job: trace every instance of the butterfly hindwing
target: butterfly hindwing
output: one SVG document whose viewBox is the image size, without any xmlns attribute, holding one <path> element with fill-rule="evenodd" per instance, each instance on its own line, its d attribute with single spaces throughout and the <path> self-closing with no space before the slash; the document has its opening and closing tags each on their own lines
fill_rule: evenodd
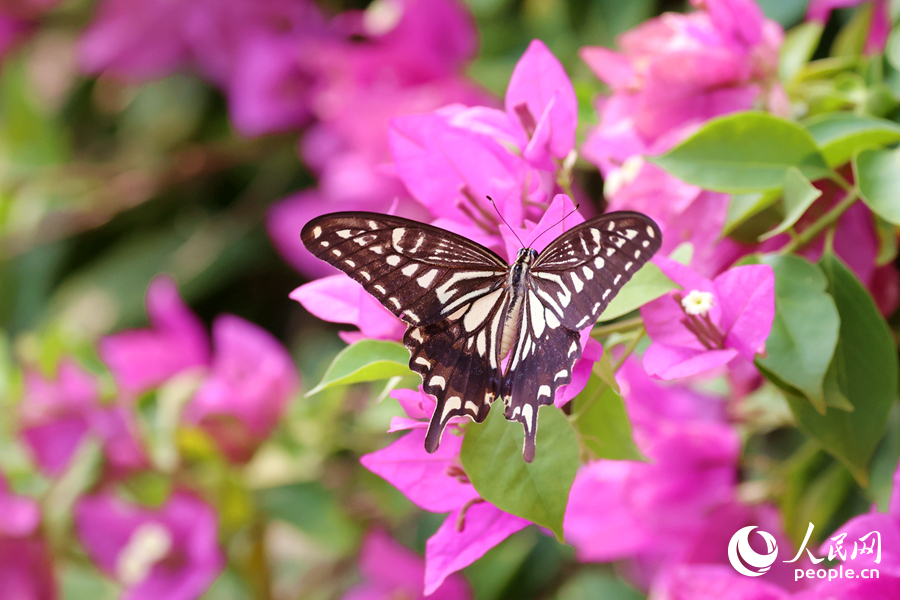
<svg viewBox="0 0 900 600">
<path fill-rule="evenodd" d="M 487 248 L 451 232 L 399 217 L 365 212 L 330 213 L 311 220 L 303 229 L 301 236 L 304 244 L 311 253 L 349 275 L 391 312 L 409 325 L 422 326 L 438 322 L 470 302 L 491 291 L 498 278 L 504 276 L 508 267 L 502 259 Z"/>
<path fill-rule="evenodd" d="M 508 289 L 500 285 L 495 290 L 475 301 L 444 321 L 424 327 L 411 327 L 404 337 L 404 343 L 411 352 L 410 367 L 422 376 L 424 390 L 436 398 L 436 406 L 426 436 L 426 450 L 433 453 L 437 448 L 443 431 L 449 419 L 455 416 L 468 416 L 480 423 L 486 418 L 491 404 L 500 392 L 501 376 L 498 344 L 509 299 Z"/>
<path fill-rule="evenodd" d="M 581 355 L 580 334 L 565 327 L 552 318 L 551 309 L 545 306 L 532 288 L 524 297 L 515 341 L 501 391 L 504 401 L 506 419 L 521 422 L 525 430 L 523 457 L 527 463 L 534 459 L 539 407 L 553 403 L 558 388 L 571 382 L 574 365 Z"/>
</svg>

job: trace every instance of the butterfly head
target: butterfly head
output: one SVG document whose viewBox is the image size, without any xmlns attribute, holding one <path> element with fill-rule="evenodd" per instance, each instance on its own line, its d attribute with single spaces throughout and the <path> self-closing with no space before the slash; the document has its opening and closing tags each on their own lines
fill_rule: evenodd
<svg viewBox="0 0 900 600">
<path fill-rule="evenodd" d="M 538 257 L 538 253 L 535 249 L 531 248 L 522 248 L 517 252 L 516 264 L 523 264 L 530 265 Z"/>
</svg>

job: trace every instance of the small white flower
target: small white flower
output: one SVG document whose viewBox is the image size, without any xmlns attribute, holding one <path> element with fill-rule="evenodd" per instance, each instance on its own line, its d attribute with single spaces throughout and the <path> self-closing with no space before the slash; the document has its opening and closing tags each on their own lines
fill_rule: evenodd
<svg viewBox="0 0 900 600">
<path fill-rule="evenodd" d="M 681 301 L 682 306 L 686 314 L 694 316 L 696 315 L 705 316 L 714 304 L 714 297 L 712 293 L 695 290 L 691 290 Z"/>
<path fill-rule="evenodd" d="M 158 523 L 148 522 L 136 528 L 123 548 L 118 554 L 116 562 L 116 573 L 120 582 L 127 586 L 139 583 L 146 578 L 154 564 L 166 556 L 171 551 L 173 540 L 170 531 L 164 526 Z"/>
</svg>

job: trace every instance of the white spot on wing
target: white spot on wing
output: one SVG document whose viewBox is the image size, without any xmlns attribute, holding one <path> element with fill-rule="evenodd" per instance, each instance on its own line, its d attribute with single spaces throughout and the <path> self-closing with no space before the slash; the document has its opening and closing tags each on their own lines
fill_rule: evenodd
<svg viewBox="0 0 900 600">
<path fill-rule="evenodd" d="M 442 377 L 437 375 L 432 377 L 429 381 L 429 385 L 438 387 L 443 390 L 446 386 L 446 380 Z"/>
<path fill-rule="evenodd" d="M 402 248 L 400 247 L 400 243 L 406 231 L 405 228 L 395 228 L 392 233 L 392 243 L 394 247 L 397 251 L 402 251 Z"/>
<path fill-rule="evenodd" d="M 394 297 L 390 297 L 389 300 L 394 306 L 396 309 L 400 309 L 401 305 L 398 299 Z"/>
<path fill-rule="evenodd" d="M 585 265 L 582 269 L 584 276 L 587 280 L 592 280 L 594 275 L 593 272 L 589 267 Z"/>
<path fill-rule="evenodd" d="M 626 229 L 625 231 L 625 235 L 629 240 L 633 239 L 637 236 L 638 232 L 636 230 L 632 229 Z"/>
<path fill-rule="evenodd" d="M 468 332 L 473 331 L 483 323 L 490 313 L 500 295 L 503 291 L 501 288 L 473 302 L 463 320 L 463 327 Z"/>
<path fill-rule="evenodd" d="M 531 406 L 526 404 L 522 408 L 522 416 L 527 429 L 530 432 L 533 428 L 533 410 Z"/>
<path fill-rule="evenodd" d="M 386 291 L 384 287 L 380 285 L 377 285 L 373 286 L 373 290 L 374 289 L 380 293 L 382 294 L 386 293 Z"/>
<path fill-rule="evenodd" d="M 341 251 L 337 249 L 333 249 L 332 252 L 335 256 L 339 257 L 343 255 L 342 254 Z"/>
<path fill-rule="evenodd" d="M 410 335 L 411 338 L 416 341 L 421 343 L 424 339 L 421 332 L 418 328 L 411 330 Z"/>
<path fill-rule="evenodd" d="M 567 377 L 569 372 L 565 369 L 563 369 L 555 374 L 554 379 L 554 380 Z"/>
<path fill-rule="evenodd" d="M 346 230 L 340 230 L 335 233 L 340 237 L 344 239 L 348 239 L 352 236 L 352 232 L 349 230 L 344 229 Z"/>
<path fill-rule="evenodd" d="M 313 235 L 315 239 L 319 238 L 321 236 L 322 232 L 322 231 L 321 227 L 317 226 L 313 228 Z"/>
<path fill-rule="evenodd" d="M 545 313 L 543 305 L 540 302 L 534 292 L 529 291 L 529 305 L 531 316 L 532 326 L 535 337 L 541 337 L 545 328 Z"/>
<path fill-rule="evenodd" d="M 575 291 L 578 293 L 584 289 L 584 284 L 574 271 L 569 273 L 575 287 Z"/>
<path fill-rule="evenodd" d="M 415 263 L 411 263 L 405 267 L 400 271 L 408 277 L 413 275 L 419 268 L 419 264 Z"/>
<path fill-rule="evenodd" d="M 433 282 L 435 278 L 438 273 L 438 269 L 433 269 L 418 278 L 417 281 L 418 285 L 423 288 L 428 288 Z"/>
<path fill-rule="evenodd" d="M 396 266 L 400 263 L 401 259 L 399 256 L 395 255 L 391 255 L 386 257 L 386 262 L 391 266 Z"/>
<path fill-rule="evenodd" d="M 432 362 L 423 357 L 420 356 L 415 359 L 415 363 L 418 364 L 422 365 L 428 368 L 432 368 Z"/>
<path fill-rule="evenodd" d="M 538 390 L 537 398 L 541 398 L 542 396 L 546 396 L 550 397 L 552 392 L 550 386 L 546 385 L 541 385 Z"/>
<path fill-rule="evenodd" d="M 647 233 L 650 238 L 654 238 L 655 237 L 655 233 L 652 227 L 653 226 L 647 225 L 646 229 Z"/>
<path fill-rule="evenodd" d="M 560 322 L 550 308 L 547 308 L 545 312 L 546 325 L 552 329 L 555 329 L 559 327 L 561 323 Z"/>
<path fill-rule="evenodd" d="M 458 396 L 452 396 L 446 400 L 444 407 L 442 418 L 447 419 L 451 412 L 458 410 L 462 407 L 462 399 Z"/>
</svg>

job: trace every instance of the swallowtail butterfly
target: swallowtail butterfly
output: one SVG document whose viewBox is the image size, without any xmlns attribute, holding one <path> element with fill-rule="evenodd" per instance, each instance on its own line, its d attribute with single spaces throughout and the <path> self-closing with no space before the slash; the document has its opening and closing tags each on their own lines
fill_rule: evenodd
<svg viewBox="0 0 900 600">
<path fill-rule="evenodd" d="M 533 461 L 539 406 L 552 404 L 558 387 L 570 383 L 574 364 L 581 356 L 580 331 L 593 324 L 620 289 L 661 246 L 661 231 L 649 217 L 635 212 L 615 212 L 588 220 L 559 236 L 540 253 L 531 248 L 522 248 L 512 266 L 484 246 L 449 231 L 399 217 L 365 212 L 345 212 L 322 215 L 310 221 L 302 230 L 302 241 L 311 253 L 349 275 L 384 306 L 409 326 L 402 340 L 411 353 L 410 368 L 422 376 L 424 390 L 438 400 L 426 435 L 425 450 L 435 452 L 449 418 L 465 415 L 482 423 L 495 399 L 502 398 L 506 419 L 521 422 L 525 428 L 524 460 Z"/>
</svg>

